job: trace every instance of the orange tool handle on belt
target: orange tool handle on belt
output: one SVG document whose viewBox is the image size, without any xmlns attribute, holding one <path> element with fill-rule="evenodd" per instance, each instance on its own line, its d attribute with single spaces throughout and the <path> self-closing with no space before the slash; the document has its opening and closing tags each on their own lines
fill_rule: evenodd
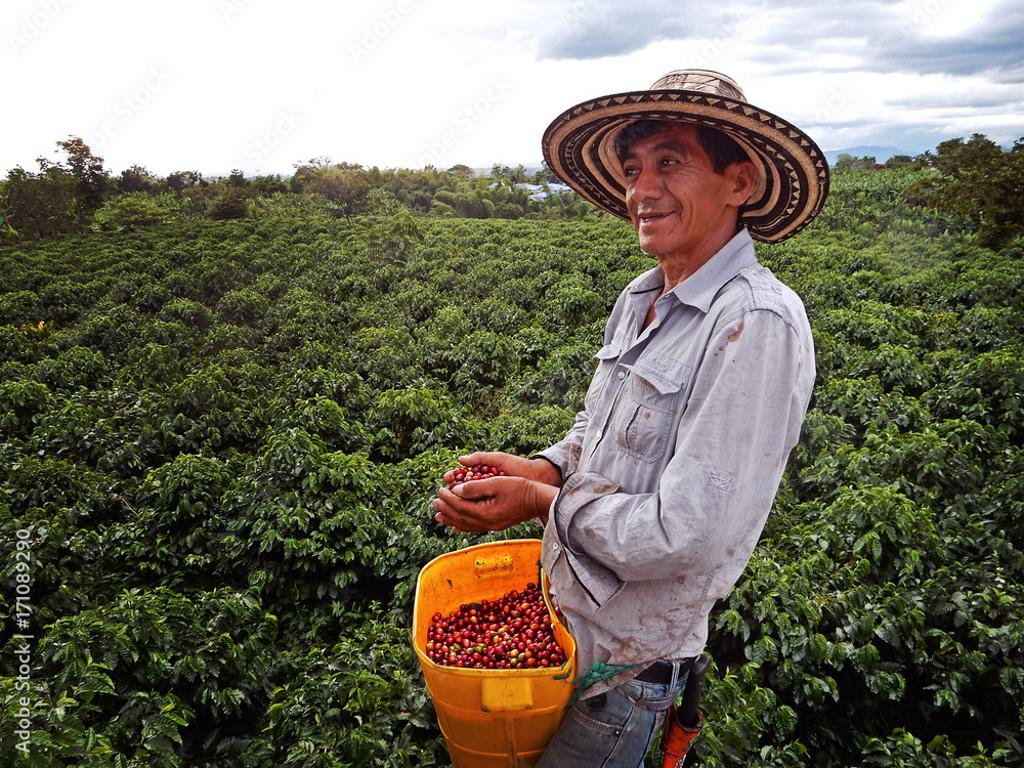
<svg viewBox="0 0 1024 768">
<path fill-rule="evenodd" d="M 685 757 L 693 741 L 700 732 L 703 722 L 703 713 L 698 710 L 698 721 L 696 725 L 691 727 L 683 726 L 678 719 L 676 707 L 673 705 L 669 711 L 667 725 L 662 745 L 663 752 L 662 768 L 682 768 Z"/>
<path fill-rule="evenodd" d="M 663 752 L 662 768 L 682 768 L 685 756 L 693 741 L 700 732 L 704 721 L 704 717 L 698 706 L 704 685 L 704 679 L 712 659 L 707 653 L 702 653 L 691 666 L 678 707 L 674 704 L 668 712 L 662 748 Z"/>
</svg>

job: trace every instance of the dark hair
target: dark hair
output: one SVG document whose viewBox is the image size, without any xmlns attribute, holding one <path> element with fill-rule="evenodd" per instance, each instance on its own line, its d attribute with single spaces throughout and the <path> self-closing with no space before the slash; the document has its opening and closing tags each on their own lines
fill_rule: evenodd
<svg viewBox="0 0 1024 768">
<path fill-rule="evenodd" d="M 695 129 L 698 143 L 710 159 L 714 173 L 721 175 L 729 165 L 735 162 L 748 161 L 749 157 L 733 139 L 721 131 L 698 124 L 691 124 Z M 658 120 L 639 120 L 625 127 L 616 138 L 614 149 L 620 163 L 624 161 L 630 145 L 636 141 L 650 136 L 678 123 Z"/>
</svg>

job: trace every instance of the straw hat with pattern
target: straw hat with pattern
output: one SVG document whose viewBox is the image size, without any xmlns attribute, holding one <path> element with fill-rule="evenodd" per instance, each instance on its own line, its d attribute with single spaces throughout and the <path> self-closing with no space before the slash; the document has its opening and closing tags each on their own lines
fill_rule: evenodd
<svg viewBox="0 0 1024 768">
<path fill-rule="evenodd" d="M 677 121 L 711 127 L 728 135 L 745 151 L 759 171 L 760 181 L 742 211 L 742 219 L 753 238 L 767 242 L 778 242 L 797 233 L 815 217 L 821 208 L 828 193 L 829 177 L 827 160 L 815 142 L 801 130 L 776 115 L 748 103 L 740 87 L 728 77 L 715 71 L 690 69 L 672 71 L 654 83 L 649 90 L 621 93 L 588 100 L 563 112 L 547 127 L 542 142 L 545 160 L 554 173 L 586 199 L 613 215 L 627 219 L 624 176 L 615 151 L 615 139 L 625 126 L 638 120 Z"/>
</svg>

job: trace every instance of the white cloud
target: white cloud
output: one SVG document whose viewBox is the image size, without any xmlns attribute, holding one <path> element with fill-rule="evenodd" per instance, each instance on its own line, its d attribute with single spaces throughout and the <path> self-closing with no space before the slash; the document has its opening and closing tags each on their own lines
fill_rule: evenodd
<svg viewBox="0 0 1024 768">
<path fill-rule="evenodd" d="M 1005 143 L 1024 133 L 1020 88 L 1024 78 L 1024 11 L 1008 0 L 975 0 L 966 16 L 959 0 L 852 0 L 808 6 L 795 0 L 696 0 L 681 6 L 642 0 L 628 5 L 610 0 L 534 0 L 497 4 L 452 0 L 376 0 L 360 3 L 272 2 L 268 0 L 190 0 L 89 4 L 75 0 L 14 0 L 0 22 L 0 68 L 18 75 L 5 79 L 5 101 L 16 118 L 5 120 L 0 169 L 28 166 L 69 134 L 93 138 L 111 171 L 139 162 L 162 175 L 175 170 L 289 172 L 294 163 L 316 156 L 383 166 L 538 162 L 540 136 L 550 120 L 574 103 L 602 94 L 644 88 L 668 70 L 691 65 L 719 69 L 737 78 L 752 101 L 808 129 L 825 149 L 866 142 L 924 150 L 940 139 L 979 131 Z"/>
</svg>

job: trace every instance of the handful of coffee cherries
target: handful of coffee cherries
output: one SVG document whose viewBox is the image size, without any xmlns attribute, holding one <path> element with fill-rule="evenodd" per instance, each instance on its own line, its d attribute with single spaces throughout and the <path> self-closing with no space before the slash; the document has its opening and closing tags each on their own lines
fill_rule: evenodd
<svg viewBox="0 0 1024 768">
<path fill-rule="evenodd" d="M 471 466 L 461 466 L 455 469 L 452 481 L 447 484 L 449 489 L 451 489 L 465 482 L 487 479 L 492 477 L 501 476 L 506 476 L 505 472 L 495 467 L 487 465 L 473 465 Z"/>
</svg>

